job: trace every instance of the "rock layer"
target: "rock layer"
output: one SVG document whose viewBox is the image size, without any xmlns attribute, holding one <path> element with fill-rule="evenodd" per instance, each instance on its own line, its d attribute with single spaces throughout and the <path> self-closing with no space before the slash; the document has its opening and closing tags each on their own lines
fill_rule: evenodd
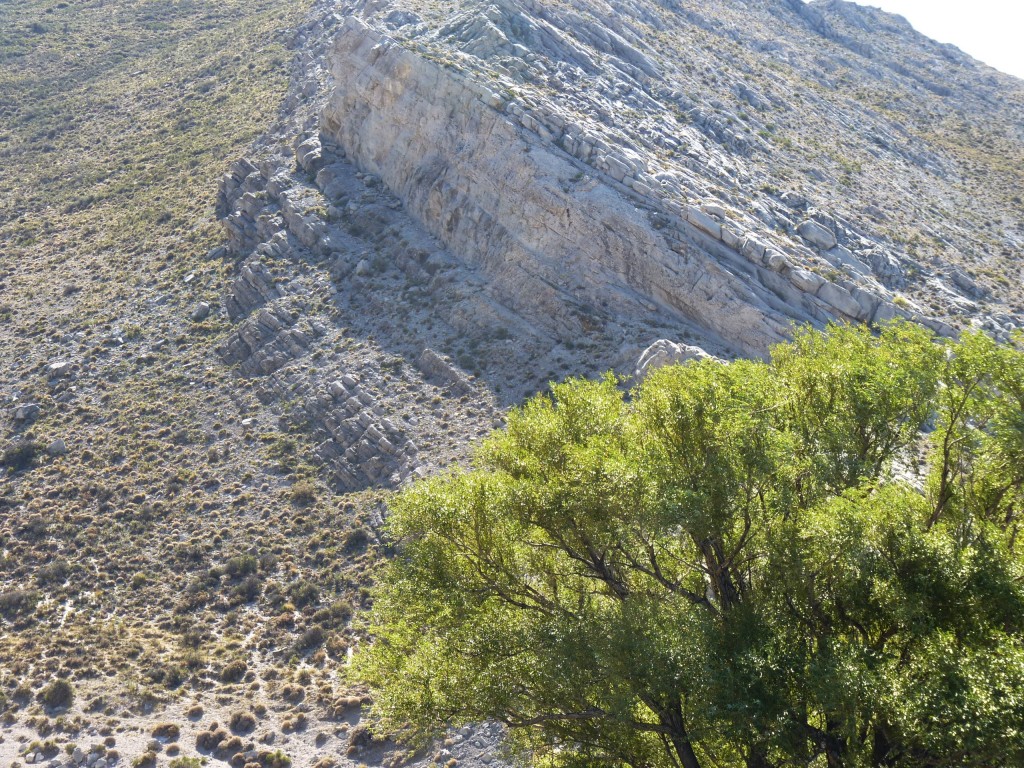
<svg viewBox="0 0 1024 768">
<path fill-rule="evenodd" d="M 321 116 L 321 132 L 340 145 L 356 165 L 381 177 L 412 215 L 457 255 L 486 275 L 494 299 L 565 340 L 584 332 L 593 314 L 607 309 L 617 317 L 639 319 L 655 314 L 684 318 L 700 327 L 706 336 L 743 354 L 763 354 L 769 345 L 784 338 L 793 323 L 839 320 L 878 322 L 900 315 L 912 316 L 945 334 L 951 330 L 942 323 L 896 307 L 869 267 L 840 244 L 831 221 L 820 213 L 800 225 L 799 234 L 821 254 L 819 259 L 804 246 L 780 244 L 774 234 L 746 229 L 751 220 L 714 200 L 688 205 L 648 173 L 644 159 L 598 139 L 587 140 L 555 111 L 525 106 L 472 77 L 424 57 L 351 15 L 343 23 L 330 59 L 336 86 Z M 855 278 L 826 279 L 807 268 L 811 261 L 838 265 Z M 615 49 L 637 67 L 637 59 L 624 44 Z M 651 66 L 638 67 L 636 77 L 645 77 Z M 501 21 L 503 13 L 490 8 L 487 13 Z"/>
<path fill-rule="evenodd" d="M 586 326 L 588 312 L 612 306 L 616 314 L 643 315 L 659 309 L 687 317 L 746 353 L 762 353 L 767 342 L 783 339 L 786 320 L 809 320 L 814 316 L 799 306 L 792 306 L 788 317 L 770 307 L 768 290 L 734 275 L 728 266 L 683 240 L 674 242 L 657 231 L 645 210 L 592 175 L 566 152 L 538 140 L 495 108 L 501 98 L 404 48 L 351 16 L 340 31 L 331 62 L 337 86 L 322 116 L 321 130 L 340 144 L 357 165 L 381 177 L 415 217 L 467 262 L 485 271 L 500 302 L 570 339 Z"/>
</svg>

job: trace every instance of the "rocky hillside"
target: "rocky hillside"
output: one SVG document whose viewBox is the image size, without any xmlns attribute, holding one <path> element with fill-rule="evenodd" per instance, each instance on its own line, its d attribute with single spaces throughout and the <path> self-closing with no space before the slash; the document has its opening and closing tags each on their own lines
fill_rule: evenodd
<svg viewBox="0 0 1024 768">
<path fill-rule="evenodd" d="M 344 662 L 357 639 L 388 489 L 468 458 L 474 440 L 501 423 L 503 411 L 557 378 L 612 369 L 624 375 L 686 355 L 761 355 L 795 323 L 867 322 L 907 316 L 946 335 L 973 324 L 1000 336 L 1024 325 L 1024 84 L 919 35 L 900 18 L 836 0 L 503 1 L 450 4 L 411 0 L 287 2 L 85 3 L 15 0 L 0 7 L 0 176 L 0 357 L 5 361 L 0 419 L 0 702 L 5 724 L 0 760 L 125 763 L 138 756 L 165 764 L 177 753 L 253 763 L 488 761 L 495 731 L 458 733 L 435 755 L 410 756 L 358 726 L 362 693 L 344 680 Z M 42 696 L 57 679 L 72 683 L 71 705 Z"/>
<path fill-rule="evenodd" d="M 900 19 L 845 3 L 719 3 L 709 15 L 703 3 L 466 3 L 457 15 L 416 3 L 352 10 L 331 58 L 337 85 L 321 125 L 362 167 L 381 174 L 417 218 L 471 265 L 485 270 L 502 303 L 514 305 L 550 292 L 515 288 L 527 279 L 508 271 L 523 266 L 571 299 L 599 308 L 614 303 L 616 319 L 645 316 L 629 299 L 641 297 L 669 316 L 685 318 L 742 353 L 756 353 L 792 320 L 836 318 L 875 322 L 899 313 L 917 317 L 943 331 L 977 318 L 997 332 L 1020 322 L 1021 150 L 1022 84 L 919 36 Z M 596 217 L 628 244 L 591 237 Z M 568 322 L 556 332 L 572 337 L 580 330 Z M 501 205 L 505 200 L 528 200 L 528 205 Z"/>
</svg>

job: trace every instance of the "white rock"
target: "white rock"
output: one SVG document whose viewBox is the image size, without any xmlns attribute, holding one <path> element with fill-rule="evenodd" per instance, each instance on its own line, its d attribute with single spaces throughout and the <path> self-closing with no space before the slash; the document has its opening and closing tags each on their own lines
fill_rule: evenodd
<svg viewBox="0 0 1024 768">
<path fill-rule="evenodd" d="M 211 311 L 211 307 L 209 303 L 205 302 L 198 302 L 194 307 L 191 313 L 191 319 L 196 322 L 200 322 L 208 317 Z"/>
<path fill-rule="evenodd" d="M 731 248 L 735 249 L 739 249 L 742 243 L 742 239 L 741 235 L 730 228 L 730 227 L 723 225 L 721 229 L 721 238 L 724 243 Z"/>
<path fill-rule="evenodd" d="M 760 263 L 768 248 L 768 246 L 753 236 L 748 234 L 744 239 L 741 248 L 741 253 L 749 260 L 756 263 Z"/>
<path fill-rule="evenodd" d="M 72 363 L 67 361 L 54 362 L 48 366 L 48 372 L 51 378 L 61 378 L 71 373 Z"/>
<path fill-rule="evenodd" d="M 768 344 L 782 340 L 786 326 L 766 287 L 742 274 L 719 267 L 718 256 L 695 244 L 680 259 L 679 242 L 659 231 L 647 216 L 639 215 L 634 200 L 594 174 L 594 184 L 585 190 L 562 188 L 581 169 L 561 151 L 525 137 L 510 106 L 502 113 L 488 107 L 479 94 L 443 68 L 379 34 L 353 14 L 341 22 L 330 58 L 335 87 L 321 114 L 320 129 L 357 167 L 374 172 L 401 198 L 405 212 L 423 224 L 459 262 L 480 273 L 494 295 L 507 296 L 526 321 L 561 335 L 581 333 L 581 319 L 566 299 L 566 280 L 580 276 L 580 289 L 590 303 L 621 305 L 621 313 L 645 312 L 651 305 L 680 318 L 698 318 L 707 330 L 743 352 L 760 355 Z M 643 156 L 590 135 L 589 129 L 572 132 L 576 157 L 587 157 L 587 147 L 597 147 L 588 164 L 609 168 L 612 178 L 630 176 L 648 187 Z M 697 208 L 686 212 L 691 224 L 721 242 L 721 222 Z M 677 200 L 699 190 L 681 180 L 671 194 Z M 724 155 L 715 161 L 728 174 L 734 164 Z M 681 210 L 666 201 L 665 211 Z"/>
<path fill-rule="evenodd" d="M 642 380 L 647 374 L 658 368 L 673 364 L 681 364 L 690 360 L 713 359 L 709 354 L 699 347 L 683 345 L 661 338 L 648 347 L 641 355 L 637 362 L 634 375 L 638 380 Z"/>
<path fill-rule="evenodd" d="M 825 279 L 819 275 L 809 271 L 801 269 L 795 269 L 790 272 L 789 277 L 790 281 L 798 288 L 809 293 L 816 293 L 819 288 L 825 283 Z"/>
<path fill-rule="evenodd" d="M 791 267 L 789 260 L 781 252 L 773 250 L 768 250 L 765 255 L 764 261 L 766 266 L 774 272 L 782 272 Z"/>
<path fill-rule="evenodd" d="M 835 284 L 825 282 L 817 292 L 818 298 L 822 299 L 825 303 L 842 313 L 854 318 L 858 317 L 862 311 L 860 304 L 855 300 L 847 290 Z"/>
<path fill-rule="evenodd" d="M 686 213 L 687 221 L 702 231 L 716 239 L 721 239 L 722 235 L 722 228 L 721 223 L 716 220 L 705 212 L 694 206 L 688 206 Z"/>
<path fill-rule="evenodd" d="M 829 250 L 833 248 L 837 245 L 837 240 L 834 233 L 817 222 L 812 220 L 807 220 L 799 225 L 798 229 L 799 235 L 812 244 L 824 250 Z"/>
</svg>

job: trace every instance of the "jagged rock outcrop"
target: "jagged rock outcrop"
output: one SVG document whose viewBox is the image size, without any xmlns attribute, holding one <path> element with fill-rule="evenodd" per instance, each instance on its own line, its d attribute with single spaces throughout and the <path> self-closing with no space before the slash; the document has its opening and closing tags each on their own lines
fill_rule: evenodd
<svg viewBox="0 0 1024 768">
<path fill-rule="evenodd" d="M 802 203 L 806 218 L 792 225 L 793 239 L 781 239 L 757 218 L 712 198 L 690 204 L 693 191 L 657 175 L 643 155 L 589 134 L 553 101 L 535 107 L 481 78 L 437 64 L 354 17 L 344 19 L 331 57 L 336 87 L 321 117 L 321 131 L 341 146 L 357 165 L 381 177 L 410 213 L 458 255 L 487 275 L 492 293 L 503 304 L 568 339 L 581 332 L 589 307 L 613 307 L 616 315 L 641 317 L 656 310 L 686 318 L 745 354 L 757 354 L 784 336 L 790 323 L 834 319 L 876 323 L 904 314 L 949 334 L 949 325 L 895 304 L 887 285 L 898 284 L 902 271 L 890 254 L 861 237 L 850 223 Z M 586 70 L 595 59 L 552 23 L 552 15 L 535 4 L 505 2 L 461 17 L 437 33 L 484 57 L 522 52 L 508 35 L 533 42 L 550 57 L 561 44 L 557 62 Z M 626 58 L 631 79 L 651 80 L 658 70 L 621 40 L 613 45 L 592 30 L 585 39 Z"/>
<path fill-rule="evenodd" d="M 512 140 L 563 158 L 637 207 L 640 215 L 735 274 L 773 319 L 849 319 L 874 322 L 905 314 L 945 334 L 965 323 L 961 287 L 933 274 L 928 262 L 947 244 L 946 258 L 975 263 L 987 237 L 974 213 L 998 203 L 1012 207 L 1012 184 L 996 155 L 988 160 L 1001 182 L 968 187 L 960 150 L 974 145 L 952 123 L 998 105 L 989 145 L 1021 157 L 1022 137 L 1011 128 L 1024 116 L 1024 88 L 954 50 L 918 35 L 901 18 L 837 0 L 811 3 L 785 0 L 718 3 L 713 11 L 693 0 L 662 4 L 628 0 L 613 6 L 586 0 L 498 0 L 442 8 L 417 0 L 393 0 L 387 4 L 354 2 L 345 8 L 333 65 L 338 87 L 323 124 L 356 150 L 358 162 L 415 165 L 454 155 L 459 175 L 446 168 L 445 184 L 461 187 L 464 200 L 482 199 L 487 213 L 529 254 L 532 245 L 474 190 L 467 165 L 494 162 L 476 149 L 475 126 L 499 125 L 480 108 L 499 112 L 518 129 Z M 426 105 L 450 98 L 458 106 L 447 129 L 461 140 L 419 148 L 414 140 L 438 120 Z M 374 112 L 415 105 L 418 92 L 425 118 L 390 153 L 381 149 L 403 129 L 401 116 L 375 124 Z M 647 291 L 643 269 L 632 269 L 628 289 L 692 319 L 693 307 Z M 383 174 L 404 202 L 416 203 L 409 186 L 417 174 L 392 167 Z M 1011 226 L 1002 231 L 1004 255 L 1024 242 Z M 412 205 L 410 211 L 426 223 L 437 211 Z M 476 253 L 478 244 L 466 242 L 459 254 Z M 945 68 L 947 82 L 937 87 L 935 73 Z M 499 160 L 495 177 L 506 183 Z M 713 306 L 700 319 L 718 314 Z M 354 42 L 368 35 L 363 49 Z"/>
</svg>

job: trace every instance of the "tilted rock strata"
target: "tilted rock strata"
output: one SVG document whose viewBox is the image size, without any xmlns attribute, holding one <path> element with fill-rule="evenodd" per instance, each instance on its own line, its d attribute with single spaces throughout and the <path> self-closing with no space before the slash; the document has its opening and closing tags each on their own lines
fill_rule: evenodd
<svg viewBox="0 0 1024 768">
<path fill-rule="evenodd" d="M 840 1 L 724 0 L 711 6 L 698 0 L 653 3 L 648 0 L 492 0 L 462 3 L 457 9 L 416 0 L 354 1 L 344 8 L 451 73 L 487 87 L 490 103 L 541 141 L 556 145 L 597 171 L 605 183 L 698 229 L 737 250 L 736 238 L 751 234 L 774 255 L 771 266 L 783 269 L 782 280 L 767 280 L 788 298 L 789 284 L 815 292 L 823 279 L 838 286 L 818 296 L 844 314 L 860 303 L 857 317 L 905 313 L 921 321 L 930 316 L 962 328 L 969 320 L 1001 337 L 1024 322 L 1024 301 L 1011 288 L 1021 266 L 1013 257 L 1024 245 L 1018 193 L 1024 148 L 1024 86 L 948 46 L 923 38 L 898 16 Z M 958 268 L 982 286 L 981 294 L 965 290 L 953 275 Z"/>
<path fill-rule="evenodd" d="M 219 347 L 221 356 L 310 423 L 318 436 L 318 454 L 345 488 L 395 484 L 466 456 L 466 438 L 493 422 L 493 406 L 507 407 L 568 373 L 595 374 L 610 368 L 639 377 L 660 363 L 688 357 L 693 343 L 722 358 L 763 352 L 795 322 L 841 320 L 876 323 L 904 314 L 948 334 L 949 311 L 970 315 L 990 300 L 991 286 L 956 264 L 937 273 L 899 251 L 872 227 L 894 213 L 861 199 L 853 210 L 832 193 L 827 173 L 807 167 L 813 185 L 775 186 L 774 167 L 791 180 L 795 167 L 768 122 L 791 114 L 805 94 L 780 95 L 785 78 L 748 78 L 751 57 L 808 56 L 807 42 L 857 51 L 856 13 L 837 2 L 808 11 L 780 0 L 748 4 L 723 0 L 723 19 L 755 18 L 768 23 L 738 66 L 707 67 L 724 27 L 688 0 L 655 6 L 642 0 L 624 0 L 621 14 L 601 0 L 497 0 L 440 8 L 414 0 L 353 1 L 309 30 L 317 56 L 301 56 L 304 69 L 289 98 L 297 117 L 263 139 L 253 160 L 236 162 L 224 179 L 220 209 L 238 272 L 224 297 L 224 311 L 235 326 Z M 869 134 L 923 174 L 948 173 L 948 161 L 918 135 L 882 130 L 892 121 L 883 113 L 860 113 Z M 831 120 L 853 132 L 849 102 L 830 103 L 819 91 L 805 119 L 817 127 Z M 673 59 L 665 47 L 670 34 L 684 34 L 695 43 Z M 994 313 L 977 319 L 1006 334 L 1017 320 Z M 767 39 L 781 28 L 794 33 L 783 45 Z M 915 280 L 923 286 L 909 301 L 904 289 Z M 325 62 L 333 70 L 333 84 L 325 84 Z M 723 77 L 732 95 L 716 93 Z"/>
<path fill-rule="evenodd" d="M 511 104 L 485 86 L 427 60 L 351 16 L 345 20 L 331 56 L 336 88 L 322 114 L 321 131 L 339 143 L 358 166 L 379 175 L 416 218 L 465 260 L 483 269 L 502 302 L 568 338 L 580 332 L 580 306 L 614 307 L 616 313 L 641 316 L 657 308 L 688 318 L 745 354 L 762 354 L 769 344 L 783 339 L 791 322 L 819 322 L 834 318 L 877 323 L 901 313 L 884 297 L 846 280 L 836 284 L 795 265 L 793 256 L 728 223 L 725 210 L 720 205 L 682 206 L 655 192 L 656 182 L 645 175 L 641 165 L 606 145 L 575 141 L 572 126 L 558 125 L 558 117 Z M 838 246 L 834 232 L 810 220 L 803 228 L 826 251 Z"/>
</svg>

